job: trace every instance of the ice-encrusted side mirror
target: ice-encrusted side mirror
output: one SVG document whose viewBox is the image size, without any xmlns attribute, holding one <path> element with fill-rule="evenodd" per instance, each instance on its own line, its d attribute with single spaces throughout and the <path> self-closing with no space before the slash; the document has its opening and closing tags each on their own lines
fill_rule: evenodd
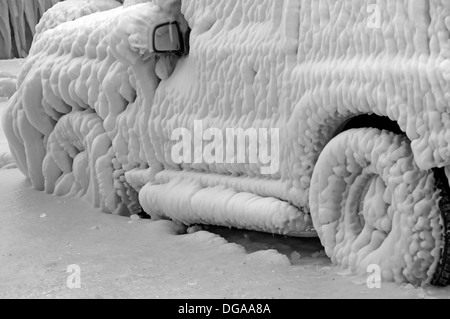
<svg viewBox="0 0 450 319">
<path fill-rule="evenodd" d="M 155 27 L 153 35 L 153 48 L 156 53 L 170 53 L 178 55 L 184 55 L 188 53 L 188 47 L 185 43 L 189 39 L 184 39 L 178 22 L 168 22 Z"/>
</svg>

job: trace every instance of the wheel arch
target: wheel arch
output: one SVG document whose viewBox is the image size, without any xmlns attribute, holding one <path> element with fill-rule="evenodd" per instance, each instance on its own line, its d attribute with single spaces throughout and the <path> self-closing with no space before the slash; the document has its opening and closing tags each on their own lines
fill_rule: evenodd
<svg viewBox="0 0 450 319">
<path fill-rule="evenodd" d="M 382 116 L 374 114 L 359 114 L 348 118 L 340 124 L 334 132 L 332 138 L 346 131 L 351 129 L 362 128 L 375 128 L 392 132 L 397 134 L 406 135 L 406 133 L 402 130 L 397 122 L 392 120 L 386 116 Z M 326 143 L 328 144 L 331 140 Z"/>
</svg>

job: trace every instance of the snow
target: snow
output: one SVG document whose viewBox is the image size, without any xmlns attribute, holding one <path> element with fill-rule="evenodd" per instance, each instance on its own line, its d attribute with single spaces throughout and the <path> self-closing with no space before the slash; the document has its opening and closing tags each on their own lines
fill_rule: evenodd
<svg viewBox="0 0 450 319">
<path fill-rule="evenodd" d="M 0 258 L 0 298 L 346 298 L 449 298 L 449 289 L 421 288 L 383 283 L 381 289 L 368 289 L 363 278 L 341 275 L 338 268 L 332 267 L 328 258 L 312 258 L 311 255 L 321 249 L 316 240 L 299 240 L 243 231 L 215 230 L 229 240 L 204 230 L 190 235 L 184 233 L 184 228 L 168 221 L 157 221 L 139 220 L 129 223 L 127 218 L 105 214 L 84 201 L 76 198 L 50 196 L 33 190 L 20 172 L 16 169 L 0 171 L 2 190 L 0 194 Z M 81 289 L 70 289 L 66 287 L 68 265 L 79 265 L 81 269 Z M 303 257 L 292 265 L 287 258 L 295 248 Z"/>
<path fill-rule="evenodd" d="M 24 64 L 26 60 L 24 59 L 12 59 L 8 60 L 0 60 L 0 69 L 3 74 L 10 74 L 14 76 L 15 77 L 17 77 L 23 67 Z"/>
</svg>

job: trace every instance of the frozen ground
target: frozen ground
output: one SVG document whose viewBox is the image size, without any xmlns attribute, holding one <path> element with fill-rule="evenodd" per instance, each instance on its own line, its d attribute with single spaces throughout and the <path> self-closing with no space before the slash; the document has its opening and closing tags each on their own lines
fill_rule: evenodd
<svg viewBox="0 0 450 319">
<path fill-rule="evenodd" d="M 25 60 L 23 59 L 15 59 L 11 60 L 0 60 L 0 72 L 5 72 L 10 73 L 14 75 L 18 75 L 23 65 Z"/>
<path fill-rule="evenodd" d="M 317 240 L 290 239 L 251 232 L 215 228 L 186 235 L 174 223 L 138 220 L 103 214 L 80 199 L 60 198 L 32 190 L 29 184 L 17 169 L 0 170 L 0 297 L 39 298 L 107 298 L 112 297 L 155 298 L 450 298 L 450 289 L 420 288 L 383 283 L 381 289 L 367 289 L 366 279 L 343 275 L 339 270 L 331 266 L 329 259 L 321 256 L 321 247 Z M 77 264 L 81 270 L 81 289 L 71 289 L 67 287 L 67 266 Z M 22 64 L 21 60 L 0 61 L 0 71 L 16 74 Z M 0 155 L 8 150 L 0 127 Z M 4 110 L 5 101 L 0 99 L 0 113 Z"/>
</svg>

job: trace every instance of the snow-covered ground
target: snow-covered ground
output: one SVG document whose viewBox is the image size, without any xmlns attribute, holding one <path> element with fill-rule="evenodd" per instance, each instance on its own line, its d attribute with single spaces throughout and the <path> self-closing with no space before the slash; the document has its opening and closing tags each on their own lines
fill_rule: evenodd
<svg viewBox="0 0 450 319">
<path fill-rule="evenodd" d="M 431 287 L 415 288 L 410 285 L 382 284 L 380 289 L 369 289 L 366 284 L 367 278 L 347 276 L 331 265 L 330 260 L 322 255 L 319 240 L 285 238 L 252 232 L 215 228 L 189 234 L 172 222 L 166 221 L 153 222 L 146 220 L 137 220 L 105 214 L 80 199 L 58 197 L 33 190 L 18 169 L 0 170 L 0 297 L 39 298 L 117 297 L 148 298 L 446 298 L 450 297 L 450 289 L 439 289 Z M 69 265 L 79 265 L 81 272 L 81 289 L 68 289 L 67 282 Z M 0 61 L 0 72 L 19 73 L 23 60 Z M 0 154 L 9 151 L 0 126 Z M 0 112 L 4 111 L 5 99 L 0 101 Z"/>
<path fill-rule="evenodd" d="M 14 59 L 10 60 L 0 60 L 0 72 L 6 72 L 14 75 L 18 75 L 25 61 L 24 59 Z"/>
</svg>

